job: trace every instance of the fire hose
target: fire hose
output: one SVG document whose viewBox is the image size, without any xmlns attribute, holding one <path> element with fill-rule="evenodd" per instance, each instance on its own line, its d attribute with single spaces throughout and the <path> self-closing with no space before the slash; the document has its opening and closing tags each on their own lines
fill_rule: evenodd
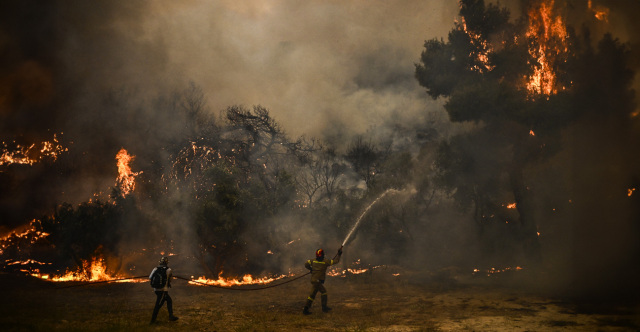
<svg viewBox="0 0 640 332">
<path fill-rule="evenodd" d="M 204 286 L 208 286 L 218 288 L 229 290 L 246 291 L 251 291 L 262 290 L 276 287 L 284 285 L 294 281 L 311 274 L 311 270 L 309 272 L 291 279 L 284 282 L 279 283 L 256 288 L 237 288 L 229 287 L 201 282 L 197 281 L 192 278 L 187 278 L 180 276 L 176 276 L 173 278 L 184 280 L 188 282 L 199 284 Z M 98 281 L 60 287 L 59 289 L 78 287 L 98 284 L 129 280 L 147 278 L 149 277 L 145 274 L 144 276 L 140 276 L 125 278 L 106 280 L 102 281 Z M 336 254 L 333 259 L 334 259 L 340 254 Z M 344 247 L 342 245 L 339 250 L 340 250 Z"/>
<path fill-rule="evenodd" d="M 195 283 L 205 286 L 209 286 L 228 290 L 245 291 L 251 291 L 262 290 L 275 287 L 281 286 L 288 283 L 292 282 L 305 276 L 312 272 L 308 272 L 308 273 L 301 275 L 281 283 L 269 285 L 261 287 L 255 288 L 235 288 L 218 285 L 201 282 L 192 279 L 186 278 L 179 276 L 175 276 L 176 279 L 180 279 L 184 280 L 188 282 Z"/>
<path fill-rule="evenodd" d="M 84 286 L 91 285 L 106 283 L 121 281 L 128 280 L 139 279 L 144 278 L 148 278 L 148 276 L 144 275 L 146 276 L 140 276 L 125 278 L 114 279 L 99 281 L 81 283 L 81 284 L 70 285 L 61 287 L 57 287 L 60 289 L 71 288 Z"/>
<path fill-rule="evenodd" d="M 187 278 L 180 276 L 174 276 L 174 278 L 184 280 L 188 282 L 200 284 L 206 286 L 214 287 L 223 289 L 244 291 L 261 290 L 275 287 L 283 285 L 291 282 L 306 276 L 312 272 L 307 273 L 281 283 L 266 286 L 257 288 L 235 288 L 212 284 L 197 281 L 191 278 Z M 79 284 L 71 285 L 60 287 L 57 289 L 62 289 L 93 285 L 107 283 L 129 280 L 147 278 L 149 277 L 145 274 L 144 276 L 140 276 L 107 280 L 83 283 Z"/>
<path fill-rule="evenodd" d="M 234 288 L 200 282 L 195 280 L 177 276 L 175 278 L 184 280 L 190 282 L 200 284 L 205 286 L 209 286 L 219 288 L 230 290 L 245 291 L 249 291 L 262 290 L 275 287 L 281 286 L 285 284 L 289 283 L 311 274 L 311 270 L 309 272 L 286 281 L 278 284 L 269 285 L 261 287 L 255 288 Z M 334 256 L 333 260 L 336 259 L 340 252 Z M 339 252 L 343 249 L 344 245 L 340 247 Z"/>
</svg>

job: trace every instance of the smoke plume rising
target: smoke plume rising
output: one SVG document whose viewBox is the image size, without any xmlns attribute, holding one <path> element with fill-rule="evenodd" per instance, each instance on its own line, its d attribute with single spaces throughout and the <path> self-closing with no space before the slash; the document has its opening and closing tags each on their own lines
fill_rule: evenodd
<svg viewBox="0 0 640 332">
<path fill-rule="evenodd" d="M 146 171 L 160 164 L 163 171 L 172 168 L 169 159 L 180 148 L 171 145 L 189 134 L 189 118 L 179 112 L 181 97 L 196 87 L 202 91 L 207 104 L 204 113 L 216 115 L 231 105 L 264 105 L 290 137 L 319 137 L 344 153 L 358 134 L 395 152 L 406 150 L 425 159 L 415 173 L 431 171 L 431 151 L 420 144 L 448 138 L 474 125 L 449 123 L 441 100 L 431 100 L 413 76 L 425 39 L 446 38 L 460 9 L 456 1 L 311 1 L 167 1 L 47 1 L 24 0 L 0 4 L 0 139 L 25 145 L 50 139 L 59 132 L 68 151 L 58 162 L 0 169 L 2 233 L 44 214 L 61 202 L 81 203 L 95 195 L 106 197 L 116 178 L 115 154 L 124 147 L 134 156 L 133 171 L 146 170 L 138 178 L 143 189 L 156 175 Z M 592 186 L 581 177 L 598 178 L 613 167 L 614 188 L 631 186 L 639 180 L 626 178 L 633 166 L 614 168 L 630 160 L 616 152 L 608 164 L 600 158 L 616 148 L 616 143 L 588 141 L 590 149 L 568 144 L 567 150 L 532 173 L 546 185 L 557 179 L 550 170 L 556 170 L 575 180 L 574 190 L 584 197 L 574 197 L 551 186 L 540 189 L 538 219 L 552 241 L 547 257 L 569 264 L 579 255 L 581 269 L 594 270 L 596 265 L 582 260 L 597 253 L 574 255 L 558 234 L 575 234 L 575 249 L 589 248 L 588 240 L 603 230 L 590 213 L 598 191 L 614 191 L 600 182 Z M 379 239 L 388 226 L 371 223 L 353 240 L 353 254 L 373 261 L 407 263 L 416 259 L 428 266 L 467 265 L 482 260 L 467 249 L 477 244 L 476 231 L 461 212 L 439 210 L 427 218 L 417 214 L 411 227 L 401 224 L 409 219 L 400 207 L 384 201 L 371 212 L 393 219 L 394 237 Z M 365 203 L 348 201 L 343 209 L 351 214 L 340 218 L 340 228 L 314 224 L 287 214 L 273 216 L 264 228 L 248 229 L 239 241 L 266 235 L 284 251 L 292 247 L 293 257 L 278 253 L 268 256 L 284 269 L 304 259 L 319 246 L 338 245 Z M 592 1 L 590 10 L 585 0 L 555 2 L 575 30 L 586 24 L 597 42 L 607 31 L 629 45 L 632 70 L 640 68 L 639 5 L 637 1 Z M 188 247 L 194 234 L 181 192 L 169 198 L 174 213 L 162 216 L 147 201 L 143 213 L 151 219 L 163 221 L 164 230 L 181 236 L 179 247 Z M 635 227 L 625 221 L 602 239 L 601 246 L 608 249 L 596 263 L 617 255 L 623 256 L 614 269 L 636 257 L 622 253 L 625 245 L 634 246 L 631 236 L 616 243 L 619 232 L 634 235 Z M 581 207 L 579 215 L 562 215 L 569 219 L 589 219 L 584 229 L 575 224 L 548 222 L 562 219 L 545 210 L 551 202 L 570 200 Z M 431 208 L 449 203 L 446 197 L 430 196 L 427 188 L 406 202 L 419 201 Z M 532 1 L 502 1 L 517 18 Z M 607 207 L 621 206 L 623 220 L 632 218 L 634 209 L 609 197 Z M 355 192 L 367 186 L 349 177 L 342 186 Z M 594 16 L 595 9 L 608 8 L 606 22 Z M 124 234 L 137 233 L 134 222 L 123 223 Z M 375 244 L 384 255 L 371 255 L 366 249 Z M 418 183 L 420 173 L 407 176 Z M 636 76 L 633 87 L 638 91 L 640 79 Z M 376 198 L 372 195 L 361 200 L 369 202 Z M 582 138 L 587 130 L 576 128 Z M 389 244 L 411 243 L 399 248 Z M 598 121 L 581 124 L 589 128 Z M 124 243 L 137 241 L 134 235 Z M 628 165 L 638 165 L 634 157 Z"/>
</svg>

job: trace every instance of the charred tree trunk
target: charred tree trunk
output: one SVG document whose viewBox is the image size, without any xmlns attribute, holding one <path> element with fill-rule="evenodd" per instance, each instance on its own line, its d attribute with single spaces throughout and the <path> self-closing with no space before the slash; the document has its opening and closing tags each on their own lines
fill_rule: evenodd
<svg viewBox="0 0 640 332">
<path fill-rule="evenodd" d="M 536 223 L 534 219 L 534 211 L 532 195 L 529 189 L 524 182 L 522 163 L 515 161 L 512 165 L 509 171 L 509 178 L 511 187 L 514 197 L 519 218 L 520 228 L 518 236 L 521 242 L 524 255 L 531 263 L 536 264 L 540 262 L 540 246 L 538 238 L 538 233 Z"/>
</svg>

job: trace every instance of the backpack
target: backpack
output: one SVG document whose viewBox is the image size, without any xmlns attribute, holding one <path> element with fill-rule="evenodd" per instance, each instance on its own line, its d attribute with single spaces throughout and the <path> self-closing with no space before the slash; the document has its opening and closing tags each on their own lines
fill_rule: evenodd
<svg viewBox="0 0 640 332">
<path fill-rule="evenodd" d="M 150 277 L 150 283 L 151 287 L 156 289 L 160 289 L 164 287 L 167 281 L 167 267 L 165 266 L 160 266 L 155 269 L 155 270 Z"/>
</svg>

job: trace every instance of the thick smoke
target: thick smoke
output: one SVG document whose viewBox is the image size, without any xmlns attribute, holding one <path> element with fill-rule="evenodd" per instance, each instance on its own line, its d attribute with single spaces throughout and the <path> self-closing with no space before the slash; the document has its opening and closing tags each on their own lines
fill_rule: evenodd
<svg viewBox="0 0 640 332">
<path fill-rule="evenodd" d="M 421 145 L 447 138 L 473 125 L 452 126 L 440 102 L 429 99 L 414 77 L 414 63 L 418 60 L 425 39 L 446 38 L 460 9 L 455 1 L 327 1 L 305 2 L 289 0 L 259 1 L 79 1 L 25 1 L 3 2 L 0 11 L 0 139 L 27 144 L 48 139 L 60 132 L 69 151 L 57 163 L 0 169 L 2 232 L 48 212 L 60 202 L 82 202 L 96 194 L 105 198 L 117 175 L 114 156 L 121 147 L 137 157 L 131 167 L 136 171 L 160 164 L 164 170 L 170 169 L 169 157 L 176 153 L 171 144 L 189 135 L 188 121 L 180 111 L 180 98 L 193 82 L 206 96 L 207 113 L 214 115 L 231 105 L 264 105 L 292 139 L 302 135 L 321 138 L 343 153 L 358 134 L 392 152 L 409 151 L 414 157 L 422 155 L 424 164 L 413 169 L 430 172 L 433 152 Z M 609 210 L 598 215 L 600 219 L 621 220 L 610 234 L 604 233 L 597 247 L 607 249 L 600 255 L 586 242 L 604 229 L 590 214 L 600 191 L 610 192 L 638 185 L 638 179 L 627 179 L 637 161 L 613 152 L 612 163 L 602 163 L 602 157 L 617 146 L 611 142 L 589 141 L 583 148 L 567 134 L 567 150 L 531 173 L 542 183 L 551 184 L 559 173 L 576 182 L 571 192 L 563 192 L 568 186 L 549 186 L 538 191 L 538 219 L 542 229 L 543 253 L 551 265 L 574 264 L 598 276 L 598 263 L 607 262 L 617 271 L 636 257 L 623 252 L 634 245 L 635 227 L 627 221 L 639 213 L 631 205 L 639 194 L 619 204 L 616 197 L 603 197 Z M 369 218 L 352 241 L 347 254 L 377 263 L 418 264 L 436 268 L 454 265 L 489 264 L 468 249 L 477 245 L 477 231 L 462 212 L 440 209 L 450 203 L 445 195 L 432 197 L 426 189 L 408 197 L 380 203 L 370 213 L 389 217 L 392 226 L 374 224 Z M 274 216 L 265 226 L 247 231 L 242 238 L 252 252 L 251 240 L 266 235 L 275 247 L 264 263 L 286 269 L 297 264 L 322 245 L 331 255 L 366 204 L 377 198 L 374 194 L 359 201 L 346 203 L 349 214 L 335 228 L 286 214 Z M 630 45 L 632 69 L 639 68 L 638 1 L 592 1 L 593 8 L 609 8 L 607 21 L 599 21 L 591 16 L 585 1 L 555 1 L 577 31 L 584 23 L 592 30 L 594 42 L 608 31 Z M 174 247 L 187 247 L 194 234 L 180 193 L 167 199 L 174 205 L 171 215 L 161 215 L 150 202 L 141 202 L 146 218 L 163 221 L 163 229 L 181 239 Z M 528 7 L 529 1 L 501 1 L 515 17 Z M 610 184 L 583 182 L 582 177 L 599 178 L 604 171 L 615 178 Z M 428 206 L 414 215 L 404 215 L 403 204 Z M 122 252 L 136 249 L 135 236 L 124 237 Z M 351 177 L 342 186 L 357 192 L 365 186 Z M 136 222 L 123 223 L 123 234 L 138 234 Z M 596 121 L 572 129 L 584 136 Z M 140 174 L 141 187 L 159 174 Z M 588 282 L 610 282 L 618 272 Z M 563 201 L 557 210 L 547 211 L 550 204 Z M 573 280 L 570 272 L 560 272 L 569 284 Z M 564 220 L 588 220 L 585 224 L 560 222 Z M 621 218 L 611 217 L 618 205 Z M 409 175 L 418 184 L 421 174 Z M 593 264 L 583 258 L 598 257 Z M 406 224 L 410 217 L 421 222 Z M 570 234 L 568 242 L 558 234 Z M 619 254 L 621 261 L 608 260 Z M 620 240 L 619 233 L 629 234 Z"/>
<path fill-rule="evenodd" d="M 456 4 L 448 2 L 424 4 L 418 1 L 397 6 L 384 3 L 355 3 L 327 2 L 304 4 L 293 1 L 254 2 L 250 1 L 191 1 L 178 4 L 171 1 L 138 2 L 130 4 L 113 1 L 90 3 L 79 1 L 22 1 L 3 4 L 1 33 L 3 46 L 1 124 L 2 140 L 28 144 L 50 138 L 53 133 L 63 133 L 64 144 L 70 147 L 70 168 L 59 172 L 74 175 L 58 180 L 53 176 L 36 174 L 40 182 L 49 181 L 47 191 L 35 185 L 31 196 L 49 197 L 47 209 L 57 201 L 81 201 L 108 188 L 115 178 L 114 155 L 122 146 L 138 156 L 137 163 L 157 162 L 166 156 L 146 156 L 145 151 L 159 152 L 149 147 L 183 134 L 184 129 L 168 105 L 175 91 L 181 91 L 191 81 L 204 89 L 211 112 L 217 112 L 231 105 L 266 105 L 290 136 L 308 135 L 339 142 L 384 123 L 392 111 L 402 115 L 404 121 L 419 119 L 430 104 L 413 78 L 413 65 L 425 35 L 445 35 L 456 13 Z M 24 205 L 23 212 L 6 220 L 14 226 L 31 216 Z"/>
</svg>

